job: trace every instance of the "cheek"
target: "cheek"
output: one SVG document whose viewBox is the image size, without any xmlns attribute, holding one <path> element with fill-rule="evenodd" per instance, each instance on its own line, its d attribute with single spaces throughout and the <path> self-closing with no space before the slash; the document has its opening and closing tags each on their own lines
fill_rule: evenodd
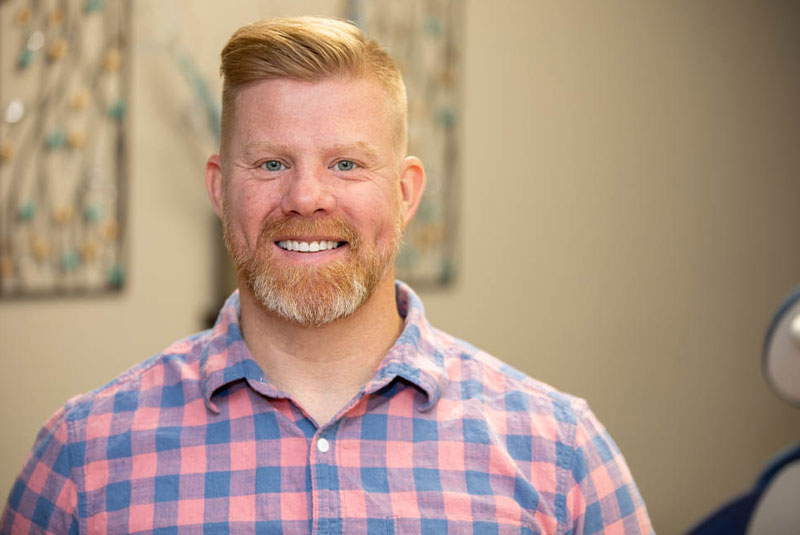
<svg viewBox="0 0 800 535">
<path fill-rule="evenodd" d="M 359 216 L 358 220 L 364 233 L 372 238 L 378 245 L 391 245 L 397 239 L 396 230 L 402 222 L 399 206 L 399 198 L 390 196 L 385 196 L 378 199 L 372 199 L 366 202 L 363 206 L 368 208 L 362 208 L 358 211 Z"/>
<path fill-rule="evenodd" d="M 242 189 L 230 196 L 225 210 L 229 210 L 233 224 L 241 229 L 248 241 L 255 242 L 264 223 L 280 205 L 280 196 L 274 193 L 253 188 L 248 189 Z"/>
</svg>

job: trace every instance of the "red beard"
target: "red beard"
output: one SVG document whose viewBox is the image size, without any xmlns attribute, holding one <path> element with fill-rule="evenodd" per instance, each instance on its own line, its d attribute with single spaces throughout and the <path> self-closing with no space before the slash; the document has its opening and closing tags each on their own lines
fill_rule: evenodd
<svg viewBox="0 0 800 535">
<path fill-rule="evenodd" d="M 233 236 L 230 222 L 226 214 L 224 220 L 225 242 L 241 280 L 264 308 L 288 320 L 308 326 L 319 326 L 352 314 L 371 296 L 393 262 L 400 242 L 401 228 L 399 222 L 396 228 L 393 243 L 384 250 L 365 244 L 354 227 L 344 219 L 332 217 L 310 219 L 296 216 L 278 218 L 267 221 L 261 231 L 254 250 L 250 250 Z M 279 239 L 296 236 L 325 237 L 347 243 L 349 250 L 346 258 L 333 260 L 316 265 L 279 265 L 275 258 L 275 242 Z"/>
</svg>

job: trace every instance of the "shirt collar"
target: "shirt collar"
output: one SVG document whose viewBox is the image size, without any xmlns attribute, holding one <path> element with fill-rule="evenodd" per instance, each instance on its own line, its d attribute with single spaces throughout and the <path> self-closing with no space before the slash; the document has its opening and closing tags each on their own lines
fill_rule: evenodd
<svg viewBox="0 0 800 535">
<path fill-rule="evenodd" d="M 444 374 L 444 349 L 438 339 L 435 331 L 426 318 L 422 302 L 409 286 L 400 281 L 395 281 L 397 311 L 404 320 L 404 329 L 384 358 L 374 377 L 365 387 L 366 393 L 372 393 L 384 387 L 397 377 L 401 378 L 413 384 L 425 393 L 428 401 L 419 408 L 423 411 L 435 405 L 439 398 Z"/>
<path fill-rule="evenodd" d="M 395 281 L 397 311 L 404 320 L 404 329 L 381 363 L 374 377 L 365 386 L 365 393 L 372 393 L 382 388 L 398 377 L 410 382 L 425 393 L 427 401 L 420 409 L 424 411 L 435 405 L 439 398 L 444 372 L 444 352 L 431 325 L 427 321 L 421 300 L 404 282 Z M 220 412 L 212 398 L 215 392 L 225 385 L 238 380 L 264 381 L 263 372 L 254 359 L 242 336 L 239 320 L 240 308 L 238 289 L 226 300 L 210 333 L 201 358 L 201 383 L 206 404 L 210 411 Z M 267 383 L 268 395 L 278 395 L 277 389 Z"/>
<path fill-rule="evenodd" d="M 214 393 L 224 385 L 243 379 L 262 380 L 264 375 L 253 357 L 242 336 L 239 320 L 240 309 L 239 294 L 237 289 L 226 301 L 220 311 L 215 324 L 210 333 L 210 337 L 204 347 L 200 364 L 200 379 L 205 402 L 208 409 L 216 413 L 220 410 L 212 400 Z"/>
</svg>

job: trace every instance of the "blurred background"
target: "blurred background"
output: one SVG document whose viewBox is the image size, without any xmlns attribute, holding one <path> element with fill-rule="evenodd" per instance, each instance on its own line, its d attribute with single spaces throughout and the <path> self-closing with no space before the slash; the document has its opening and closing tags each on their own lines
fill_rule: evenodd
<svg viewBox="0 0 800 535">
<path fill-rule="evenodd" d="M 800 440 L 800 411 L 775 398 L 761 375 L 761 343 L 770 318 L 784 296 L 800 282 L 800 3 L 715 0 L 696 2 L 465 0 L 461 6 L 454 176 L 445 200 L 452 209 L 446 241 L 454 263 L 445 283 L 419 285 L 430 321 L 539 379 L 587 399 L 623 451 L 645 499 L 657 532 L 679 534 L 727 499 L 749 487 L 766 461 L 782 448 Z M 124 191 L 118 209 L 123 226 L 125 278 L 111 281 L 122 290 L 74 297 L 0 298 L 0 494 L 4 499 L 43 421 L 70 397 L 98 386 L 177 339 L 201 329 L 220 301 L 222 272 L 217 224 L 206 198 L 202 173 L 214 136 L 196 125 L 208 107 L 175 60 L 176 49 L 191 60 L 192 76 L 205 81 L 215 100 L 219 94 L 218 59 L 221 48 L 235 28 L 261 17 L 298 14 L 340 15 L 354 3 L 318 0 L 239 0 L 221 5 L 210 0 L 132 1 L 121 72 L 129 76 L 125 126 Z M 0 51 L 16 58 L 19 37 L 0 26 Z"/>
</svg>

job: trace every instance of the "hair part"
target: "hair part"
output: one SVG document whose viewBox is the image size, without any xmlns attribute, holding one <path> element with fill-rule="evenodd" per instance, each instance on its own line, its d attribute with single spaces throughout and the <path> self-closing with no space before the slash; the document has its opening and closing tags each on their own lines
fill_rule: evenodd
<svg viewBox="0 0 800 535">
<path fill-rule="evenodd" d="M 339 77 L 376 80 L 383 87 L 396 122 L 395 127 L 402 155 L 406 153 L 407 141 L 407 96 L 401 73 L 396 63 L 376 41 L 366 38 L 354 24 L 338 19 L 303 16 L 291 18 L 277 18 L 261 20 L 238 29 L 231 37 L 222 51 L 220 72 L 223 79 L 221 135 L 221 151 L 225 146 L 234 120 L 235 98 L 241 88 L 254 82 L 282 78 L 313 82 Z"/>
</svg>

